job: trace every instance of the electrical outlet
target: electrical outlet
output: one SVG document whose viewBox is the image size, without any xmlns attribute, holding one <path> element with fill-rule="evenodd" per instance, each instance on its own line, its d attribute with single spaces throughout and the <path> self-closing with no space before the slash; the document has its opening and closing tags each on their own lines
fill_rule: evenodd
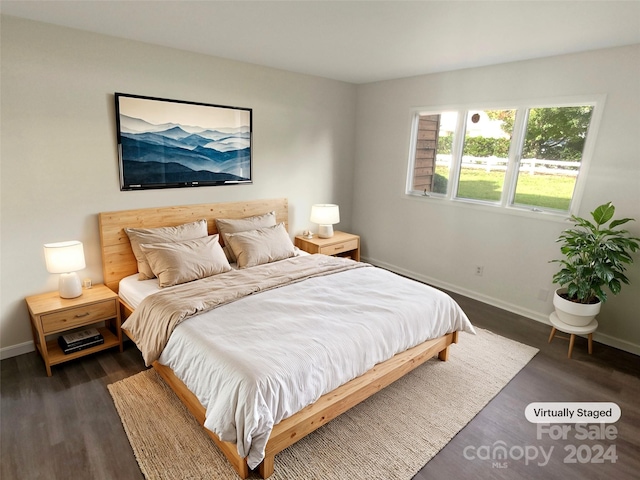
<svg viewBox="0 0 640 480">
<path fill-rule="evenodd" d="M 483 276 L 484 266 L 479 265 L 475 267 L 475 275 L 478 276 Z"/>
</svg>

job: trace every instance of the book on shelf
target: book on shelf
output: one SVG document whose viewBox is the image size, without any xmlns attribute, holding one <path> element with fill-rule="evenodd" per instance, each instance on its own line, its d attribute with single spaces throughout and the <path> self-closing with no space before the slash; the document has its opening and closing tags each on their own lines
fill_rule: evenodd
<svg viewBox="0 0 640 480">
<path fill-rule="evenodd" d="M 90 341 L 71 347 L 66 346 L 63 341 L 60 340 L 61 337 L 59 337 L 59 344 L 64 354 L 68 354 L 72 353 L 93 347 L 99 345 L 104 344 L 104 338 L 101 337 L 97 339 Z"/>
<path fill-rule="evenodd" d="M 58 342 L 64 353 L 68 353 L 104 343 L 104 339 L 101 333 L 95 328 L 91 328 L 62 335 L 58 337 Z"/>
</svg>

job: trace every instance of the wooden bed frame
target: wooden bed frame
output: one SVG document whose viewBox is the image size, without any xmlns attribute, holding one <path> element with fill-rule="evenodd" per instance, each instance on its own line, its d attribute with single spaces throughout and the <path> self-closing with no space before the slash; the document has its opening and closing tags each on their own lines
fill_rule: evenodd
<svg viewBox="0 0 640 480">
<path fill-rule="evenodd" d="M 264 459 L 259 467 L 260 476 L 265 479 L 274 472 L 274 458 L 276 454 L 369 397 L 436 355 L 445 362 L 448 358 L 450 344 L 458 341 L 458 332 L 453 332 L 442 337 L 430 340 L 395 356 L 377 365 L 371 370 L 323 396 L 315 403 L 275 425 L 266 446 Z M 124 228 L 153 228 L 163 226 L 173 226 L 201 219 L 207 219 L 209 234 L 217 233 L 215 218 L 241 218 L 275 211 L 277 221 L 288 225 L 288 203 L 286 198 L 252 201 L 152 208 L 100 213 L 99 219 L 104 283 L 117 293 L 120 279 L 137 272 L 137 264 Z M 170 368 L 154 362 L 153 366 L 199 422 L 204 426 L 205 410 L 196 397 L 173 372 Z M 249 470 L 246 459 L 239 456 L 235 444 L 221 441 L 213 432 L 205 429 L 227 458 L 241 478 L 248 478 Z M 133 309 L 121 300 L 123 322 L 131 313 Z"/>
</svg>

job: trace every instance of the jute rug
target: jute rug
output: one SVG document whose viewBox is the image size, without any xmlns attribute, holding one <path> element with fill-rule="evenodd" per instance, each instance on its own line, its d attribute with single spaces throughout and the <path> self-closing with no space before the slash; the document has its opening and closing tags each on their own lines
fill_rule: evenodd
<svg viewBox="0 0 640 480">
<path fill-rule="evenodd" d="M 409 480 L 440 450 L 531 360 L 538 350 L 477 328 L 477 336 L 461 333 L 459 344 L 451 346 L 449 362 L 433 359 L 276 456 L 274 480 L 310 479 L 325 480 L 386 479 Z M 142 472 L 147 479 L 199 479 L 234 480 L 239 478 L 211 440 L 174 394 L 153 370 L 148 370 L 108 386 Z"/>
</svg>

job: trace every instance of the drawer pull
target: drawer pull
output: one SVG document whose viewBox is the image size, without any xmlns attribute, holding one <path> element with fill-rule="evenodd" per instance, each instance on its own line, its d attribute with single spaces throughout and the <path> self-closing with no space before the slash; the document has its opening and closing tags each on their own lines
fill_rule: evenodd
<svg viewBox="0 0 640 480">
<path fill-rule="evenodd" d="M 340 250 L 344 248 L 344 245 L 341 245 L 334 248 L 336 250 Z"/>
<path fill-rule="evenodd" d="M 90 312 L 86 312 L 82 314 L 79 314 L 75 315 L 75 318 L 80 318 L 90 315 Z"/>
</svg>

